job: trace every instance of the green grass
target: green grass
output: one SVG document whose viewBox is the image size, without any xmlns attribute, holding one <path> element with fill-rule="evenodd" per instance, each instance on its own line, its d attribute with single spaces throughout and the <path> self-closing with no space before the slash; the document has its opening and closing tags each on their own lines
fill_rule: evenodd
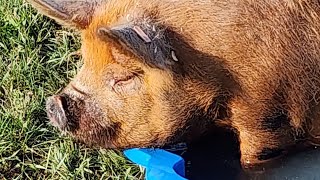
<svg viewBox="0 0 320 180">
<path fill-rule="evenodd" d="M 76 73 L 81 64 L 81 58 L 75 53 L 80 47 L 78 35 L 74 32 L 64 29 L 53 21 L 39 14 L 29 5 L 21 0 L 0 0 L 0 179 L 142 179 L 142 169 L 130 163 L 118 152 L 100 149 L 91 149 L 81 144 L 77 144 L 68 137 L 61 136 L 58 131 L 50 126 L 44 109 L 45 99 L 63 88 Z"/>
</svg>

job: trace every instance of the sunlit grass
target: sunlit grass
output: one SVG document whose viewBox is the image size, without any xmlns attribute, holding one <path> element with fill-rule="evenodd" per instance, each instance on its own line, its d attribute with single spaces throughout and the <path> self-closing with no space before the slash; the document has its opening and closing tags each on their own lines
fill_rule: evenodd
<svg viewBox="0 0 320 180">
<path fill-rule="evenodd" d="M 70 138 L 62 136 L 53 128 L 47 124 L 47 119 L 44 107 L 46 97 L 55 93 L 65 86 L 76 73 L 81 64 L 81 58 L 75 53 L 80 47 L 78 34 L 62 28 L 54 22 L 37 13 L 31 6 L 21 0 L 0 0 L 0 179 L 142 179 L 141 173 L 142 169 L 129 163 L 119 152 L 88 148 L 83 145 L 75 143 Z"/>
</svg>

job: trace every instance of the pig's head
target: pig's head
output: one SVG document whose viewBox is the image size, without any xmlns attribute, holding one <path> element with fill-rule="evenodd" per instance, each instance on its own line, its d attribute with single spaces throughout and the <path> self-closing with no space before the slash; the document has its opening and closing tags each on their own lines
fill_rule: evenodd
<svg viewBox="0 0 320 180">
<path fill-rule="evenodd" d="M 192 132 L 192 137 L 202 133 L 215 119 L 224 119 L 227 114 L 226 102 L 228 98 L 228 90 L 233 84 L 229 74 L 218 58 L 208 56 L 197 51 L 187 44 L 187 38 L 175 32 L 174 28 L 169 27 L 157 21 L 157 13 L 143 10 L 131 11 L 132 1 L 110 1 L 106 3 L 93 1 L 35 0 L 31 2 L 45 14 L 65 24 L 78 28 L 82 35 L 82 55 L 85 63 L 74 79 L 60 94 L 50 97 L 47 102 L 47 113 L 52 124 L 68 134 L 85 143 L 101 146 L 107 148 L 118 148 L 160 146 L 187 137 Z"/>
</svg>

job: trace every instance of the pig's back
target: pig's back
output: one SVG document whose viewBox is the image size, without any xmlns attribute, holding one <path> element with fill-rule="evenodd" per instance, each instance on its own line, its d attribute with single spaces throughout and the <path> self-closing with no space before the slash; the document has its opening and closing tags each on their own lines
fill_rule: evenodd
<svg viewBox="0 0 320 180">
<path fill-rule="evenodd" d="M 304 121 L 310 119 L 314 121 L 317 120 L 319 109 L 318 105 L 320 85 L 320 6 L 319 1 L 308 0 L 310 1 L 278 0 L 269 1 L 231 0 L 227 1 L 221 0 L 212 1 L 206 0 L 202 1 L 187 0 L 183 1 L 162 1 L 160 8 L 160 19 L 185 37 L 192 47 L 200 51 L 220 58 L 237 79 L 243 91 L 242 93 L 251 103 L 265 107 L 268 102 L 268 108 L 284 108 L 291 120 L 291 125 L 297 128 L 301 127 Z"/>
<path fill-rule="evenodd" d="M 128 14 L 143 11 L 153 14 L 157 21 L 173 30 L 182 37 L 194 49 L 218 58 L 238 81 L 242 91 L 239 96 L 257 107 L 266 108 L 276 108 L 285 109 L 294 127 L 299 128 L 305 119 L 313 119 L 317 118 L 320 80 L 320 64 L 319 60 L 320 50 L 319 36 L 320 28 L 320 6 L 318 1 L 288 0 L 257 1 L 245 0 L 155 0 L 131 0 L 119 2 L 114 0 L 110 0 L 109 5 L 101 10 L 107 13 L 103 16 L 109 16 L 107 24 L 116 24 L 119 17 L 128 18 Z"/>
</svg>

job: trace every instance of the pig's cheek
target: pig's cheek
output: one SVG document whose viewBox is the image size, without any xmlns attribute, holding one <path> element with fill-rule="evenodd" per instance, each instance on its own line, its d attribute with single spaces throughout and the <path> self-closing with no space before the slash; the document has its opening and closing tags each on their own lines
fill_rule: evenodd
<svg viewBox="0 0 320 180">
<path fill-rule="evenodd" d="M 112 108 L 110 108 L 114 111 L 112 112 L 118 112 L 124 109 L 124 104 L 123 100 L 114 100 L 112 103 Z"/>
<path fill-rule="evenodd" d="M 113 119 L 112 117 L 117 117 L 122 110 L 125 109 L 124 102 L 124 100 L 116 95 L 112 93 L 112 94 L 109 93 L 102 96 L 99 97 L 101 98 L 97 98 L 97 101 L 101 108 L 104 113 L 104 118 Z"/>
</svg>

